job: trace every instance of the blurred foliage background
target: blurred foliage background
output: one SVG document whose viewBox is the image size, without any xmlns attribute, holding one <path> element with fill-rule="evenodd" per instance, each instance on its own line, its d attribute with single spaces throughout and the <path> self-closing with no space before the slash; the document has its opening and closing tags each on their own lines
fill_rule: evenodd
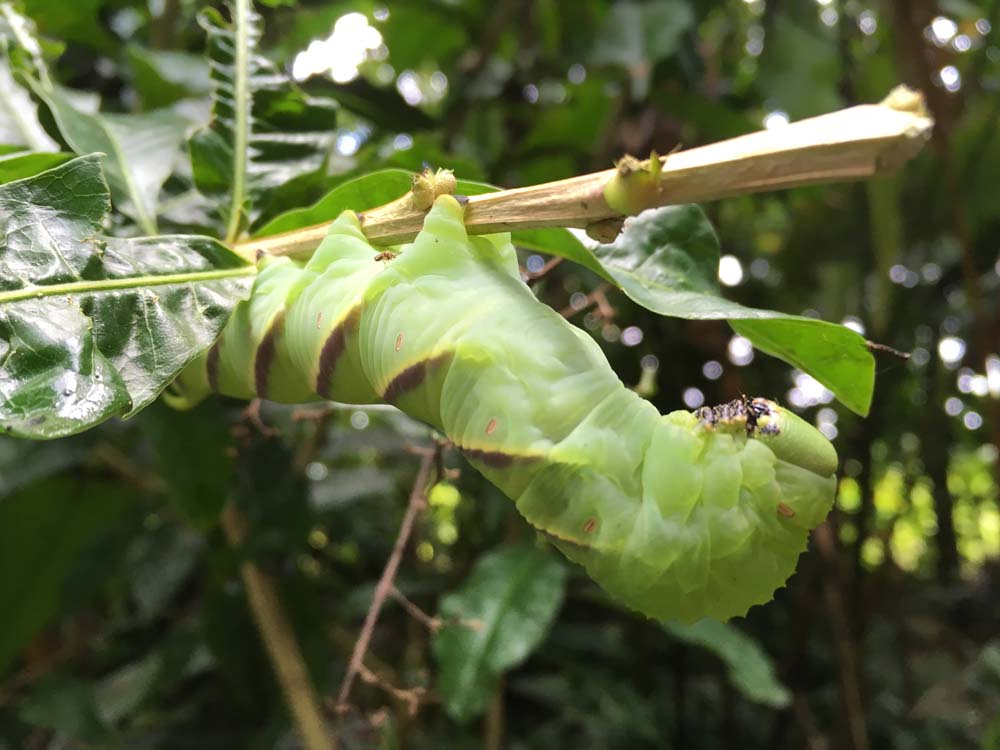
<svg viewBox="0 0 1000 750">
<path fill-rule="evenodd" d="M 738 302 L 841 321 L 913 357 L 880 357 L 873 411 L 864 420 L 843 409 L 817 381 L 755 351 L 722 322 L 693 323 L 656 317 L 615 292 L 593 305 L 599 278 L 564 262 L 533 283 L 539 296 L 597 337 L 625 383 L 642 383 L 662 411 L 760 393 L 796 407 L 834 440 L 843 464 L 837 506 L 775 602 L 728 624 L 661 625 L 619 610 L 582 573 L 536 542 L 509 502 L 452 454 L 445 459 L 458 473 L 433 487 L 395 582 L 406 599 L 446 624 L 432 628 L 396 597 L 387 602 L 347 711 L 335 716 L 342 747 L 485 748 L 1000 748 L 1000 462 L 1000 208 L 994 181 L 1000 170 L 1000 3 L 963 0 L 652 0 L 423 0 L 322 2 L 275 0 L 257 5 L 265 23 L 259 51 L 298 82 L 311 106 L 278 101 L 269 113 L 276 132 L 304 132 L 326 144 L 321 162 L 287 160 L 269 183 L 254 226 L 315 201 L 346 178 L 384 167 L 446 166 L 462 177 L 512 187 L 607 168 L 618 156 L 701 144 L 882 97 L 899 81 L 924 91 L 937 123 L 931 146 L 894 178 L 725 200 L 707 207 L 723 244 L 720 280 Z M 309 413 L 263 404 L 259 426 L 239 404 L 219 399 L 182 414 L 158 404 L 130 420 L 50 443 L 0 441 L 0 748 L 289 748 L 302 746 L 248 608 L 239 565 L 250 558 L 274 582 L 320 696 L 335 696 L 378 577 L 395 540 L 419 460 L 406 446 L 427 440 L 424 428 L 391 411 L 351 409 Z M 112 114 L 126 131 L 179 120 L 190 131 L 209 120 L 209 75 L 199 3 L 186 0 L 22 0 L 45 39 L 54 77 L 75 107 Z M 162 171 L 158 231 L 224 232 L 193 187 L 182 137 L 141 168 Z M 34 131 L 14 126 L 35 113 L 2 66 L 0 120 L 0 142 L 41 148 L 71 139 L 42 105 Z M 249 523 L 248 544 L 234 551 L 216 525 L 219 509 L 231 499 Z M 138 233 L 135 211 L 114 215 L 113 233 Z M 547 259 L 525 252 L 524 267 L 536 273 Z"/>
</svg>

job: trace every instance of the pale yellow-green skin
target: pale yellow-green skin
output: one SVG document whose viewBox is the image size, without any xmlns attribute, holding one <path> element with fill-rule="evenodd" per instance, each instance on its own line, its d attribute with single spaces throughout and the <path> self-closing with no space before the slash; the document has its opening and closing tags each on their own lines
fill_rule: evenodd
<svg viewBox="0 0 1000 750">
<path fill-rule="evenodd" d="M 193 398 L 210 391 L 296 403 L 324 398 L 360 404 L 389 400 L 409 415 L 441 430 L 488 479 L 514 500 L 521 514 L 616 598 L 651 617 L 691 621 L 705 616 L 726 619 L 770 599 L 791 575 L 811 529 L 824 519 L 833 501 L 837 457 L 830 443 L 814 428 L 776 405 L 750 438 L 742 420 L 708 426 L 688 411 L 663 414 L 623 385 L 592 338 L 536 299 L 520 277 L 515 253 L 508 236 L 470 237 L 465 231 L 460 204 L 450 196 L 438 197 L 419 236 L 393 259 L 376 259 L 379 251 L 367 243 L 354 213 L 342 214 L 308 262 L 273 257 L 261 269 L 249 301 L 240 305 L 213 352 L 183 372 L 177 387 Z M 329 354 L 338 338 L 344 345 L 331 366 Z"/>
</svg>

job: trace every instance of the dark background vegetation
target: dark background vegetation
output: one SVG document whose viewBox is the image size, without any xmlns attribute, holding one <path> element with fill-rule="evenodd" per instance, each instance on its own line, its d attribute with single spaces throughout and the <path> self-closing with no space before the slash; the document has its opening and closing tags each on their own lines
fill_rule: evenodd
<svg viewBox="0 0 1000 750">
<path fill-rule="evenodd" d="M 491 652 L 434 633 L 393 599 L 386 604 L 365 663 L 378 679 L 356 684 L 338 729 L 344 747 L 468 748 L 1000 748 L 1000 462 L 1000 209 L 995 180 L 1000 171 L 1000 11 L 996 2 L 822 0 L 665 0 L 630 4 L 585 0 L 427 0 L 324 2 L 286 0 L 257 7 L 265 19 L 260 51 L 297 77 L 318 70 L 302 87 L 340 103 L 329 119 L 330 159 L 320 172 L 287 176 L 267 197 L 258 225 L 288 208 L 310 204 L 347 175 L 384 167 L 448 166 L 460 176 L 513 187 L 606 168 L 621 154 L 686 148 L 884 96 L 899 81 L 924 91 L 937 122 L 932 143 L 895 178 L 726 200 L 706 207 L 721 238 L 727 294 L 740 302 L 862 326 L 866 337 L 914 354 L 908 362 L 880 356 L 874 406 L 866 419 L 844 410 L 814 381 L 759 353 L 750 361 L 727 325 L 662 319 L 609 291 L 613 318 L 593 305 L 572 318 L 599 338 L 625 383 L 637 383 L 656 357 L 654 400 L 663 411 L 760 393 L 794 405 L 835 439 L 843 471 L 836 507 L 777 600 L 722 628 L 661 626 L 613 607 L 581 572 L 541 548 L 509 502 L 470 469 L 433 492 L 404 557 L 396 585 L 427 613 L 464 610 L 530 564 L 542 571 L 514 593 L 514 612 Z M 133 419 L 52 443 L 0 441 L 0 748 L 291 748 L 299 743 L 246 602 L 237 564 L 246 553 L 274 580 L 321 696 L 335 696 L 376 580 L 393 545 L 419 461 L 405 446 L 427 440 L 421 427 L 393 413 L 340 410 L 316 418 L 264 404 L 262 429 L 242 415 L 242 404 L 216 399 L 187 414 L 156 405 Z M 170 107 L 197 122 L 208 117 L 208 76 L 196 1 L 26 0 L 21 7 L 53 42 L 54 77 L 69 87 L 99 93 L 103 111 L 128 113 Z M 581 302 L 600 280 L 564 262 L 535 283 L 539 296 L 559 310 Z M 161 207 L 160 230 L 222 231 L 186 204 L 179 166 Z M 234 553 L 214 520 L 227 497 L 239 506 L 250 526 L 249 552 Z M 535 605 L 556 615 L 535 634 L 519 618 Z M 414 713 L 399 690 L 425 687 Z M 321 72 L 336 60 L 336 84 Z"/>
</svg>

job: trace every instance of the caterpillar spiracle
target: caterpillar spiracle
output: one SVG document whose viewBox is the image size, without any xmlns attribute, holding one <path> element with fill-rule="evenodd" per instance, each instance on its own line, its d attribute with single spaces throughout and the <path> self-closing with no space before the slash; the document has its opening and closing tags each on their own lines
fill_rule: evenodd
<svg viewBox="0 0 1000 750">
<path fill-rule="evenodd" d="M 431 209 L 417 238 L 388 260 L 366 241 L 356 215 L 347 211 L 333 223 L 326 238 L 306 262 L 284 257 L 264 258 L 249 299 L 239 305 L 216 345 L 183 372 L 176 385 L 190 398 L 211 392 L 295 403 L 324 399 L 360 404 L 387 402 L 443 432 L 476 468 L 516 503 L 521 515 L 610 593 L 636 610 L 660 619 L 730 618 L 770 599 L 791 575 L 811 529 L 824 519 L 833 501 L 837 456 L 832 446 L 812 425 L 765 399 L 743 400 L 712 409 L 661 413 L 622 384 L 595 341 L 536 298 L 521 279 L 510 235 L 468 236 L 461 207 L 452 196 L 440 196 Z"/>
</svg>

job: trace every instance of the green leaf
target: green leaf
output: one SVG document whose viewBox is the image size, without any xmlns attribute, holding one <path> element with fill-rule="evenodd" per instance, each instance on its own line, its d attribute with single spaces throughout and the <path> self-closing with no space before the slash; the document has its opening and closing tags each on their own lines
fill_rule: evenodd
<svg viewBox="0 0 1000 750">
<path fill-rule="evenodd" d="M 543 108 L 532 119 L 530 130 L 518 144 L 519 151 L 535 153 L 534 160 L 538 160 L 537 154 L 549 153 L 556 155 L 571 149 L 589 157 L 594 143 L 598 142 L 608 125 L 615 101 L 607 95 L 604 81 L 598 77 L 574 87 L 571 98 L 558 106 Z M 551 175 L 543 179 L 554 179 Z"/>
<path fill-rule="evenodd" d="M 168 106 L 184 98 L 207 96 L 211 90 L 209 68 L 203 56 L 182 51 L 149 49 L 132 43 L 127 49 L 128 59 L 132 72 L 132 82 L 146 109 Z"/>
<path fill-rule="evenodd" d="M 64 163 L 72 158 L 71 154 L 56 152 L 21 152 L 0 155 L 0 184 L 29 177 Z"/>
<path fill-rule="evenodd" d="M 481 151 L 474 154 L 457 154 L 447 151 L 443 144 L 444 138 L 444 131 L 426 131 L 415 133 L 412 137 L 412 145 L 408 148 L 395 148 L 395 137 L 370 138 L 355 156 L 359 174 L 382 169 L 395 168 L 418 172 L 428 166 L 435 168 L 442 166 L 453 170 L 454 174 L 464 180 L 481 181 L 485 179 L 485 173 L 480 159 Z"/>
<path fill-rule="evenodd" d="M 520 230 L 512 232 L 512 239 L 515 244 L 523 248 L 565 258 L 581 265 L 607 280 L 614 282 L 613 278 L 595 257 L 571 231 L 558 228 L 540 228 L 542 229 Z"/>
<path fill-rule="evenodd" d="M 34 151 L 58 151 L 58 145 L 45 131 L 38 119 L 37 107 L 27 91 L 14 80 L 8 61 L 0 56 L 0 143 L 21 145 Z M 0 25 L 5 21 L 0 15 Z M 4 30 L 0 26 L 0 38 Z"/>
<path fill-rule="evenodd" d="M 71 438 L 55 442 L 41 443 L 0 438 L 0 498 L 13 493 L 37 481 L 82 464 L 87 460 L 92 446 L 87 439 L 79 438 Z"/>
<path fill-rule="evenodd" d="M 99 233 L 110 203 L 97 155 L 89 155 L 27 179 L 0 185 L 0 265 L 0 425 L 9 433 L 31 438 L 52 438 L 79 432 L 115 414 L 131 415 L 152 401 L 182 368 L 216 339 L 236 302 L 247 294 L 256 268 L 212 238 L 193 236 L 163 236 L 125 240 L 101 237 Z"/>
<path fill-rule="evenodd" d="M 759 643 L 733 626 L 716 620 L 704 619 L 692 624 L 664 623 L 663 628 L 674 638 L 706 649 L 717 655 L 727 667 L 728 677 L 733 686 L 751 701 L 778 708 L 786 707 L 790 701 L 789 691 L 777 678 L 773 663 Z"/>
<path fill-rule="evenodd" d="M 102 9 L 109 5 L 106 0 L 74 0 L 70 2 L 63 0 L 22 0 L 23 8 L 26 14 L 37 21 L 41 32 L 49 37 L 75 42 L 95 48 L 107 53 L 114 53 L 116 49 L 116 41 L 106 30 L 102 21 L 103 16 Z"/>
<path fill-rule="evenodd" d="M 101 719 L 93 686 L 77 678 L 58 675 L 44 678 L 18 706 L 19 718 L 28 725 L 59 733 L 78 742 L 92 743 L 107 746 L 113 735 L 111 728 Z"/>
<path fill-rule="evenodd" d="M 386 45 L 391 51 L 392 62 L 397 70 L 420 69 L 427 63 L 432 63 L 444 70 L 460 55 L 471 49 L 475 42 L 471 37 L 467 19 L 463 13 L 464 8 L 460 4 L 434 3 L 411 4 L 398 2 L 393 4 L 388 18 L 379 24 Z"/>
<path fill-rule="evenodd" d="M 233 470 L 229 449 L 231 444 L 230 428 L 220 401 L 216 399 L 210 399 L 187 411 L 179 411 L 157 403 L 142 415 L 144 431 L 151 439 L 161 475 L 166 483 L 169 498 L 179 511 L 196 526 L 207 529 L 214 525 L 227 498 Z M 177 441 L 177 435 L 186 435 L 185 441 Z"/>
<path fill-rule="evenodd" d="M 20 62 L 18 69 L 34 92 L 49 108 L 59 132 L 73 151 L 79 155 L 101 152 L 106 155 L 106 172 L 116 204 L 122 212 L 135 219 L 142 231 L 148 234 L 156 234 L 157 199 L 178 158 L 188 124 L 187 119 L 170 110 L 159 110 L 135 115 L 99 114 L 93 106 L 94 98 L 56 85 L 52 82 L 30 19 L 18 16 L 7 6 L 2 17 L 4 25 L 0 31 L 7 44 L 16 48 Z"/>
<path fill-rule="evenodd" d="M 0 630 L 0 674 L 4 673 L 13 658 L 63 607 L 67 593 L 67 580 L 87 548 L 114 527 L 134 500 L 132 491 L 121 485 L 86 485 L 67 479 L 42 480 L 17 493 L 0 499 L 0 601 L 6 602 L 3 626 Z"/>
<path fill-rule="evenodd" d="M 157 234 L 157 207 L 160 190 L 172 171 L 180 155 L 188 121 L 176 112 L 166 109 L 130 115 L 88 113 L 77 106 L 67 90 L 57 87 L 49 88 L 34 80 L 32 84 L 36 94 L 49 106 L 61 134 L 71 148 L 79 155 L 100 152 L 105 154 L 104 167 L 116 206 L 136 221 L 144 233 Z"/>
<path fill-rule="evenodd" d="M 433 647 L 439 666 L 437 686 L 448 714 L 457 721 L 466 722 L 483 712 L 502 674 L 521 663 L 542 643 L 552 624 L 564 598 L 566 569 L 552 554 L 529 543 L 496 550 L 481 556 L 462 588 L 442 599 L 438 615 L 447 623 L 436 635 Z"/>
<path fill-rule="evenodd" d="M 794 119 L 813 116 L 841 108 L 844 104 L 838 89 L 838 82 L 842 79 L 841 68 L 842 53 L 840 49 L 836 31 L 824 26 L 816 13 L 810 13 L 806 17 L 792 21 L 784 14 L 777 14 L 760 58 L 756 83 L 766 100 L 773 102 L 773 106 L 785 111 Z"/>
<path fill-rule="evenodd" d="M 597 246 L 594 254 L 627 296 L 637 303 L 658 314 L 687 319 L 726 319 L 736 331 L 750 340 L 758 349 L 800 368 L 832 391 L 839 400 L 856 413 L 866 414 L 870 406 L 874 384 L 874 361 L 862 336 L 849 328 L 815 319 L 746 307 L 720 297 L 716 280 L 719 254 L 718 241 L 700 206 L 684 205 L 649 210 L 627 221 L 623 232 L 612 244 Z"/>
<path fill-rule="evenodd" d="M 198 569 L 206 546 L 206 536 L 181 523 L 166 523 L 154 529 L 146 528 L 130 542 L 124 563 L 127 567 L 131 620 L 136 623 L 150 623 L 169 612 L 169 608 Z M 178 440 L 175 434 L 174 441 L 182 445 L 186 440 Z M 193 473 L 193 469 L 183 473 Z"/>
<path fill-rule="evenodd" d="M 215 200 L 225 220 L 227 241 L 234 241 L 259 215 L 262 196 L 304 176 L 322 174 L 335 138 L 336 101 L 305 95 L 298 86 L 256 51 L 260 36 L 259 19 L 249 0 L 236 0 L 234 24 L 227 23 L 218 12 L 209 8 L 198 17 L 208 34 L 208 49 L 213 87 L 213 119 L 211 125 L 195 134 L 189 143 L 195 185 L 205 195 Z"/>
<path fill-rule="evenodd" d="M 334 220 L 343 210 L 365 211 L 392 201 L 402 196 L 411 189 L 413 173 L 398 169 L 378 171 L 341 182 L 310 207 L 290 210 L 272 219 L 255 233 L 255 237 L 262 237 Z"/>
<path fill-rule="evenodd" d="M 633 78 L 633 97 L 639 99 L 646 97 L 653 64 L 674 54 L 684 33 L 693 27 L 695 19 L 689 3 L 682 0 L 655 0 L 647 3 L 623 2 L 612 5 L 597 35 L 597 40 L 591 55 L 592 62 L 600 64 L 616 64 L 628 69 Z"/>
</svg>

